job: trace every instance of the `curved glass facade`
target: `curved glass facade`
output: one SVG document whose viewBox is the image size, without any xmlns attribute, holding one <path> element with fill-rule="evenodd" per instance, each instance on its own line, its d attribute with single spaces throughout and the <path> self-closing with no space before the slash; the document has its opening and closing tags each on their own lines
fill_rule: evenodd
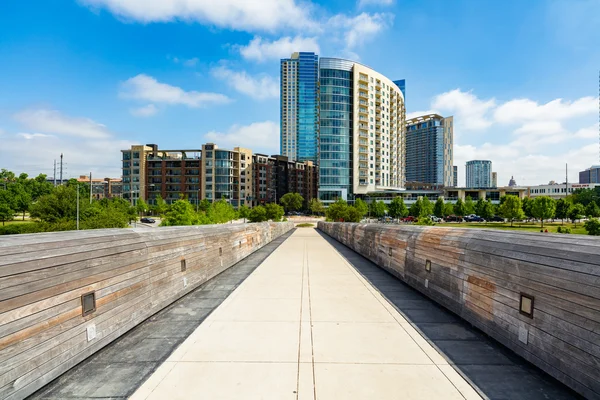
<svg viewBox="0 0 600 400">
<path fill-rule="evenodd" d="M 320 186 L 330 189 L 337 188 L 352 188 L 352 122 L 353 118 L 352 113 L 352 72 L 348 70 L 331 69 L 323 67 L 332 66 L 344 67 L 340 65 L 328 65 L 322 58 L 320 73 L 320 168 Z"/>
</svg>

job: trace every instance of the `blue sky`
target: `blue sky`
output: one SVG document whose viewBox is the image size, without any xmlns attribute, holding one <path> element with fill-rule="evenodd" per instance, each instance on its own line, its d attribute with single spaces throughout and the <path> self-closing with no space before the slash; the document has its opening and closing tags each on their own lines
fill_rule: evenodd
<svg viewBox="0 0 600 400">
<path fill-rule="evenodd" d="M 322 56 L 338 56 L 357 60 L 394 79 L 407 79 L 407 110 L 410 116 L 432 111 L 455 116 L 455 164 L 459 165 L 459 183 L 464 181 L 464 163 L 470 159 L 491 159 L 503 185 L 514 175 L 519 184 L 538 184 L 564 180 L 564 163 L 570 163 L 570 181 L 577 180 L 577 171 L 598 163 L 598 73 L 600 62 L 600 0 L 512 0 L 500 1 L 462 0 L 334 0 L 324 1 L 274 0 L 83 0 L 27 1 L 7 0 L 0 2 L 0 167 L 35 174 L 41 172 L 52 175 L 52 161 L 65 153 L 66 177 L 92 172 L 96 176 L 120 176 L 120 150 L 134 143 L 156 143 L 162 148 L 199 148 L 202 143 L 213 140 L 222 147 L 247 146 L 258 152 L 277 153 L 279 146 L 279 59 L 295 51 L 317 51 Z"/>
</svg>

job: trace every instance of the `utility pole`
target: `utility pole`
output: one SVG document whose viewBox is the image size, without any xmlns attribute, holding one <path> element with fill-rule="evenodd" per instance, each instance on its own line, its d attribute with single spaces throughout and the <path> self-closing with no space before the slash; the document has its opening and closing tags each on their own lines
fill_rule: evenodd
<svg viewBox="0 0 600 400">
<path fill-rule="evenodd" d="M 77 184 L 77 213 L 76 220 L 77 230 L 79 230 L 79 184 Z"/>
<path fill-rule="evenodd" d="M 56 186 L 56 160 L 54 160 L 54 168 L 53 181 L 55 188 Z"/>
<path fill-rule="evenodd" d="M 92 193 L 93 189 L 92 172 L 90 172 L 90 205 L 92 202 Z"/>
<path fill-rule="evenodd" d="M 59 184 L 62 185 L 63 183 L 63 153 L 61 153 L 60 158 L 60 180 Z"/>
<path fill-rule="evenodd" d="M 568 188 L 568 164 L 566 163 L 565 165 L 566 181 L 565 183 L 566 187 L 565 189 L 566 191 L 565 197 L 568 196 L 569 193 Z"/>
</svg>

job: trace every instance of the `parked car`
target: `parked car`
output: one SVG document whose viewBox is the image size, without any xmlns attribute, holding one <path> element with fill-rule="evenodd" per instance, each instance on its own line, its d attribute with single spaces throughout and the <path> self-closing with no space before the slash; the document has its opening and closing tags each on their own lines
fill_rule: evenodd
<svg viewBox="0 0 600 400">
<path fill-rule="evenodd" d="M 474 214 L 472 214 L 470 215 L 465 217 L 464 220 L 467 222 L 485 222 L 485 219 Z"/>
<path fill-rule="evenodd" d="M 493 216 L 493 217 L 489 219 L 489 221 L 494 222 L 505 222 L 505 219 L 503 217 L 497 215 Z"/>
<path fill-rule="evenodd" d="M 152 224 L 156 222 L 153 218 L 144 217 L 139 220 L 143 223 L 147 223 Z"/>
<path fill-rule="evenodd" d="M 445 219 L 446 222 L 463 222 L 463 218 L 459 216 L 453 215 L 449 215 L 451 216 L 447 216 Z"/>
<path fill-rule="evenodd" d="M 438 223 L 442 222 L 444 221 L 440 218 L 434 215 L 429 215 L 429 217 L 433 222 Z"/>
<path fill-rule="evenodd" d="M 407 223 L 412 222 L 416 222 L 417 220 L 416 218 L 411 216 L 408 216 L 404 218 L 400 221 Z"/>
</svg>

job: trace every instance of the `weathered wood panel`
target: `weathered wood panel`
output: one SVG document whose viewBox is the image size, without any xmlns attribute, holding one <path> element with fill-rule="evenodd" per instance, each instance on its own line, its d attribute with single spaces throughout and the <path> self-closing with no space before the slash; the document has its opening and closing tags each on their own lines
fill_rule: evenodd
<svg viewBox="0 0 600 400">
<path fill-rule="evenodd" d="M 592 399 L 600 399 L 600 239 L 582 236 L 508 232 L 491 230 L 368 224 L 330 223 L 319 222 L 319 229 L 367 258 L 471 323 L 515 352 L 586 397 Z M 534 297 L 533 319 L 519 312 L 521 293 Z M 430 262 L 430 271 L 425 270 Z"/>
<path fill-rule="evenodd" d="M 293 228 L 293 223 L 261 223 L 148 229 L 102 230 L 22 235 L 0 239 L 0 399 L 22 399 L 35 391 L 160 310 L 279 236 Z M 82 317 L 81 295 L 94 291 L 96 298 L 96 311 Z M 86 330 L 90 325 L 96 328 L 96 337 L 88 342 Z"/>
</svg>

